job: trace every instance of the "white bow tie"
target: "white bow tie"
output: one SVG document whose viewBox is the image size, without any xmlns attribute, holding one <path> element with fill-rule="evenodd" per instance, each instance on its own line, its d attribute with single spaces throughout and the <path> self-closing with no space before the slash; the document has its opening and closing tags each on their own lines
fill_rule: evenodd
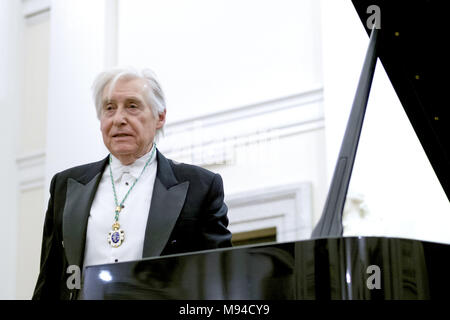
<svg viewBox="0 0 450 320">
<path fill-rule="evenodd" d="M 123 175 L 128 174 L 132 176 L 132 177 L 136 179 L 139 174 L 137 171 L 139 171 L 138 168 L 132 168 L 128 166 L 119 166 L 121 167 L 114 168 L 112 169 L 114 180 L 117 181 L 121 179 Z"/>
</svg>

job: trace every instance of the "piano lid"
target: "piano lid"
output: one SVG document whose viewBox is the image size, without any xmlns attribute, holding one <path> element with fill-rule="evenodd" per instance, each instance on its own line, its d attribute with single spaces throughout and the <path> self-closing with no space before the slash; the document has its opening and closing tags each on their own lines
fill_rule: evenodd
<svg viewBox="0 0 450 320">
<path fill-rule="evenodd" d="M 351 0 L 366 30 L 370 36 L 370 28 L 367 23 L 373 22 L 376 12 L 370 6 L 376 5 L 379 9 L 379 30 L 377 54 L 384 67 L 396 93 L 440 182 L 449 200 L 450 198 L 450 142 L 448 138 L 450 134 L 450 125 L 449 116 L 450 100 L 447 95 L 450 90 L 450 70 L 449 66 L 450 52 L 448 44 L 449 35 L 446 29 L 449 29 L 448 18 L 447 1 L 417 0 L 400 1 L 384 0 Z"/>
</svg>

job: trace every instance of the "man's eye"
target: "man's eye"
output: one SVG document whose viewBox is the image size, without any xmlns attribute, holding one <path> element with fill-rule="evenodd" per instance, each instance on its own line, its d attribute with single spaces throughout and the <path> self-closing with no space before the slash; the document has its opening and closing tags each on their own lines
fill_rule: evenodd
<svg viewBox="0 0 450 320">
<path fill-rule="evenodd" d="M 105 106 L 105 110 L 112 110 L 113 109 L 113 105 L 111 104 L 109 104 Z"/>
<path fill-rule="evenodd" d="M 129 107 L 132 108 L 137 108 L 137 105 L 135 104 L 130 104 Z"/>
</svg>

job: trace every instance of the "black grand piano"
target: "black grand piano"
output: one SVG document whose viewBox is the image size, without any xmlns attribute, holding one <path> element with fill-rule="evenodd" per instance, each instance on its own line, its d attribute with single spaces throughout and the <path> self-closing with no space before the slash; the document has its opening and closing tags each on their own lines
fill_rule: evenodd
<svg viewBox="0 0 450 320">
<path fill-rule="evenodd" d="M 446 195 L 450 200 L 450 183 L 449 102 L 445 95 L 450 88 L 448 61 L 449 55 L 445 1 L 410 1 L 352 0 L 370 39 L 366 56 L 354 102 L 323 213 L 309 240 L 283 243 L 253 245 L 152 258 L 128 262 L 87 267 L 84 273 L 82 299 L 246 299 L 344 299 L 450 299 L 450 277 L 446 275 L 450 265 L 450 245 L 409 239 L 381 237 L 343 237 L 342 214 L 377 58 L 381 61 L 439 180 Z M 373 20 L 367 8 L 379 8 L 380 20 Z"/>
</svg>

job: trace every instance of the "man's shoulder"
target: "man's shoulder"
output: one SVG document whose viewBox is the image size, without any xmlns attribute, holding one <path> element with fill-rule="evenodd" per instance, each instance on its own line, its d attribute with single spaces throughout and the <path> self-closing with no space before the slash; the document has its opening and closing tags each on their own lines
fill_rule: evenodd
<svg viewBox="0 0 450 320">
<path fill-rule="evenodd" d="M 212 181 L 217 174 L 209 170 L 202 167 L 196 165 L 179 162 L 171 159 L 168 159 L 174 173 L 178 180 L 189 180 L 196 179 L 206 181 Z"/>
</svg>

